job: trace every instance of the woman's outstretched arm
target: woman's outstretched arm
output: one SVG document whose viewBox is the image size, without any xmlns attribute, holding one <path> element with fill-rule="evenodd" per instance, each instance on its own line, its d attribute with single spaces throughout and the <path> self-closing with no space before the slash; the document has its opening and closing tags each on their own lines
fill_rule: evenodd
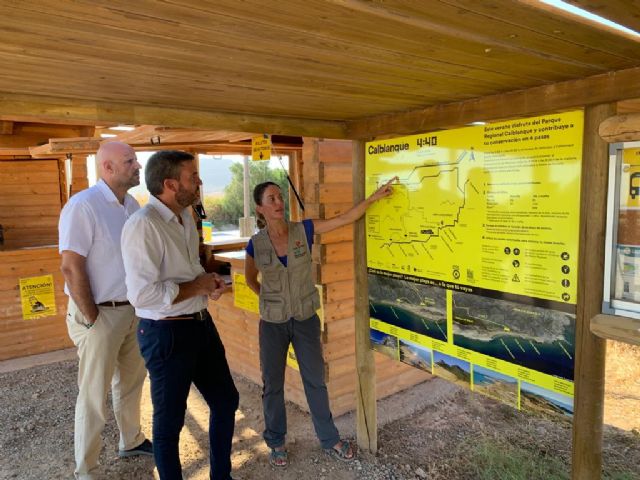
<svg viewBox="0 0 640 480">
<path fill-rule="evenodd" d="M 364 215 L 367 208 L 375 202 L 392 194 L 393 190 L 392 183 L 398 181 L 398 177 L 396 176 L 383 185 L 366 199 L 356 205 L 346 212 L 330 219 L 323 220 L 313 219 L 314 227 L 314 232 L 318 234 L 326 233 L 340 227 L 354 222 Z"/>
</svg>

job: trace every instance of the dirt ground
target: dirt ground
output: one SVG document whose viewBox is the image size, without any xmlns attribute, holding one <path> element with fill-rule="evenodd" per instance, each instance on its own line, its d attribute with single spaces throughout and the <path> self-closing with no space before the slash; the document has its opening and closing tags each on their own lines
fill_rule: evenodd
<svg viewBox="0 0 640 480">
<path fill-rule="evenodd" d="M 436 378 L 379 402 L 379 451 L 377 456 L 361 454 L 356 462 L 344 464 L 324 455 L 317 444 L 308 414 L 293 405 L 288 405 L 290 465 L 286 470 L 275 470 L 268 464 L 266 448 L 261 439 L 262 422 L 260 396 L 260 387 L 240 377 L 235 377 L 242 403 L 237 413 L 233 452 L 234 478 L 244 480 L 277 478 L 295 480 L 397 479 L 470 480 L 478 478 L 474 453 L 482 442 L 502 448 L 519 447 L 531 456 L 561 462 L 568 473 L 571 444 L 571 426 L 569 422 L 523 414 L 483 396 L 471 393 L 441 379 Z M 76 391 L 76 360 L 65 360 L 13 371 L 9 362 L 0 365 L 0 479 L 71 479 L 73 470 L 73 414 Z M 640 349 L 611 343 L 608 356 L 604 443 L 604 478 L 640 479 Z M 181 439 L 181 456 L 185 478 L 199 480 L 208 479 L 207 408 L 196 390 L 191 392 L 186 423 Z M 104 434 L 105 446 L 100 460 L 103 477 L 110 479 L 154 479 L 153 460 L 149 458 L 117 459 L 117 431 L 111 414 Z M 335 420 L 343 436 L 355 436 L 355 419 L 350 413 Z M 151 431 L 151 406 L 147 384 L 143 399 L 143 429 L 149 436 Z"/>
</svg>

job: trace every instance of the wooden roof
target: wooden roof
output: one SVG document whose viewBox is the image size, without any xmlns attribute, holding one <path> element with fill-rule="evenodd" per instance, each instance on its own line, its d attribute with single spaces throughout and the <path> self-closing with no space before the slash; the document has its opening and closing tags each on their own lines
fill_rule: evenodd
<svg viewBox="0 0 640 480">
<path fill-rule="evenodd" d="M 224 0 L 97 0 L 23 0 L 0 3 L 0 118 L 39 115 L 50 118 L 163 125 L 205 127 L 215 126 L 232 131 L 268 131 L 286 134 L 326 133 L 337 137 L 345 136 L 347 122 L 453 103 L 621 71 L 631 71 L 640 66 L 640 39 L 576 18 L 531 0 L 511 1 L 487 0 L 372 1 L 356 0 L 289 0 L 276 2 Z M 600 1 L 572 1 L 633 28 L 639 29 L 640 2 L 617 0 Z M 188 112 L 190 120 L 182 119 L 176 112 Z"/>
</svg>

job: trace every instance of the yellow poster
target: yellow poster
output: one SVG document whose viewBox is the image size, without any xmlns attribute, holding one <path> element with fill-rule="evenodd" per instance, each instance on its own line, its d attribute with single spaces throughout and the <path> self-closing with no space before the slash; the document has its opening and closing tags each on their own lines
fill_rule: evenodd
<svg viewBox="0 0 640 480">
<path fill-rule="evenodd" d="M 233 279 L 234 306 L 254 313 L 259 314 L 259 303 L 258 296 L 250 289 L 246 283 L 246 277 L 242 274 L 234 271 Z"/>
<path fill-rule="evenodd" d="M 252 161 L 263 161 L 270 160 L 272 147 L 271 136 L 267 134 L 252 137 Z"/>
<path fill-rule="evenodd" d="M 370 313 L 372 318 L 371 345 L 376 350 L 480 392 L 522 408 L 522 400 L 535 405 L 535 398 L 545 398 L 545 405 L 566 413 L 572 392 L 579 225 L 583 122 L 582 110 L 371 142 L 366 144 L 366 181 L 368 195 L 395 175 L 399 178 L 392 195 L 371 206 L 366 215 Z"/>
<path fill-rule="evenodd" d="M 42 276 L 23 278 L 19 280 L 20 295 L 21 299 L 23 318 L 27 320 L 56 315 L 57 311 L 56 308 L 53 276 L 50 274 Z"/>
</svg>

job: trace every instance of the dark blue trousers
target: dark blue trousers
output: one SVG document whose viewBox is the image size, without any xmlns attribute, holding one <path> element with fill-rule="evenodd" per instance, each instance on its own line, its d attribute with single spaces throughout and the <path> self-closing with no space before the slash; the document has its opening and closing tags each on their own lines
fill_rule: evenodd
<svg viewBox="0 0 640 480">
<path fill-rule="evenodd" d="M 236 410 L 238 406 L 239 396 L 230 373 L 223 345 L 211 318 L 208 314 L 206 320 L 160 320 L 140 319 L 137 335 L 143 358 L 150 377 L 153 408 L 153 444 L 155 461 L 161 480 L 182 480 L 182 470 L 179 457 L 179 436 L 184 423 L 188 394 L 192 383 L 197 387 L 210 409 L 209 435 L 210 445 L 210 480 L 229 480 L 231 471 L 230 457 Z"/>
</svg>

